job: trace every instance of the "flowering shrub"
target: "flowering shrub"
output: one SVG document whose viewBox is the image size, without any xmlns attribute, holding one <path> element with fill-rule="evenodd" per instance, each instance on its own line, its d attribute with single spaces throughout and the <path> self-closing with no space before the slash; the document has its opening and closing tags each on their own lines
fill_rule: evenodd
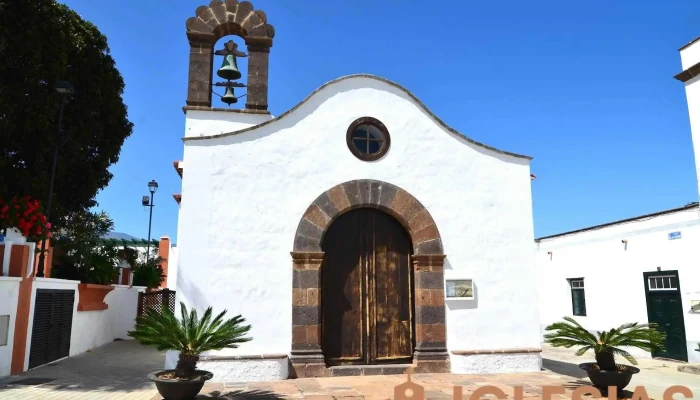
<svg viewBox="0 0 700 400">
<path fill-rule="evenodd" d="M 22 197 L 14 197 L 11 201 L 7 202 L 0 200 L 0 228 L 5 229 L 12 228 L 16 228 L 30 241 L 39 242 L 45 238 L 51 238 L 51 225 L 42 211 L 38 200 L 32 198 L 28 196 Z"/>
</svg>

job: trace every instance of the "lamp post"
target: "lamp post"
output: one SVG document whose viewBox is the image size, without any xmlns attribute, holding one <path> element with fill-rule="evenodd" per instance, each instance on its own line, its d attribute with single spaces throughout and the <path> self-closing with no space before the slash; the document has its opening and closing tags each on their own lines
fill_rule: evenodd
<svg viewBox="0 0 700 400">
<path fill-rule="evenodd" d="M 150 258 L 151 231 L 152 216 L 154 203 L 153 203 L 154 195 L 158 188 L 158 184 L 155 180 L 151 180 L 148 184 L 148 189 L 150 193 L 150 200 L 148 196 L 142 196 L 142 205 L 146 207 L 150 207 L 147 246 L 146 263 L 148 263 Z"/>
<path fill-rule="evenodd" d="M 62 125 L 63 123 L 63 115 L 67 97 L 75 93 L 74 89 L 71 83 L 67 81 L 57 81 L 54 88 L 59 94 L 61 98 L 60 104 L 59 115 L 58 128 L 54 145 L 54 149 L 52 163 L 46 212 L 47 221 L 50 221 L 53 191 L 58 153 L 59 148 L 65 139 Z M 45 252 L 46 248 L 46 238 L 43 238 L 41 244 L 41 249 L 37 274 L 37 277 L 44 277 Z"/>
</svg>

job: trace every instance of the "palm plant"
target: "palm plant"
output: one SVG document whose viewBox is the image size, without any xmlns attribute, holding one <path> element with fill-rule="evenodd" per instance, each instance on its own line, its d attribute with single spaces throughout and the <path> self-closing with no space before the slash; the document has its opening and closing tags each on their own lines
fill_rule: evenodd
<svg viewBox="0 0 700 400">
<path fill-rule="evenodd" d="M 656 330 L 656 324 L 644 324 L 632 323 L 624 324 L 617 328 L 592 334 L 571 317 L 564 317 L 565 322 L 553 323 L 544 329 L 550 333 L 544 334 L 545 342 L 555 347 L 580 347 L 576 353 L 579 357 L 592 348 L 595 354 L 595 360 L 601 370 L 612 371 L 617 370 L 615 355 L 620 355 L 635 366 L 637 362 L 633 356 L 622 348 L 627 347 L 634 347 L 650 352 L 662 351 L 665 340 L 665 334 Z"/>
<path fill-rule="evenodd" d="M 135 329 L 127 334 L 145 345 L 155 346 L 159 351 L 170 350 L 179 351 L 179 357 L 174 374 L 177 379 L 191 379 L 196 378 L 196 365 L 202 352 L 227 348 L 237 348 L 239 344 L 252 340 L 252 338 L 243 336 L 250 331 L 250 325 L 241 325 L 246 320 L 239 315 L 224 321 L 225 310 L 212 319 L 212 307 L 208 307 L 200 320 L 196 310 L 188 311 L 185 304 L 180 302 L 181 316 L 180 321 L 168 307 L 161 310 L 151 308 L 147 310 L 143 316 L 137 318 Z"/>
</svg>

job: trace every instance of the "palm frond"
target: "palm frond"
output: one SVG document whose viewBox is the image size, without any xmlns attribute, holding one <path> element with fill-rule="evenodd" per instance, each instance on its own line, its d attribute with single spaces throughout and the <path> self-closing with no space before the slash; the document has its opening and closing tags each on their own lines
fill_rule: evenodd
<svg viewBox="0 0 700 400">
<path fill-rule="evenodd" d="M 638 364 L 636 359 L 623 348 L 638 348 L 647 352 L 663 351 L 664 344 L 666 338 L 665 334 L 657 330 L 657 325 L 652 323 L 645 324 L 633 323 L 625 323 L 616 328 L 592 334 L 571 317 L 564 317 L 564 322 L 556 322 L 544 328 L 548 333 L 544 335 L 545 342 L 555 347 L 580 347 L 576 353 L 577 356 L 583 355 L 586 351 L 593 349 L 596 355 L 603 353 L 608 353 L 621 356 L 634 365 Z"/>
<path fill-rule="evenodd" d="M 594 347 L 598 343 L 598 339 L 571 317 L 564 317 L 564 322 L 558 322 L 551 324 L 545 328 L 545 331 L 551 332 L 544 335 L 545 343 L 551 344 L 554 347 L 563 347 L 568 348 L 576 346 L 589 346 Z"/>
<path fill-rule="evenodd" d="M 637 365 L 638 363 L 634 357 L 631 354 L 624 350 L 617 348 L 611 348 L 613 354 L 618 354 L 622 356 L 633 365 Z"/>
<path fill-rule="evenodd" d="M 236 348 L 240 344 L 253 340 L 245 335 L 251 330 L 251 325 L 242 325 L 246 320 L 239 315 L 225 321 L 226 309 L 212 320 L 212 307 L 207 308 L 200 320 L 196 309 L 188 310 L 182 301 L 180 307 L 180 320 L 176 317 L 174 313 L 167 308 L 159 311 L 152 309 L 147 310 L 145 314 L 137 319 L 135 329 L 127 334 L 145 345 L 151 345 L 161 350 L 173 350 L 192 355 L 198 355 L 203 352 L 213 350 L 220 350 L 224 348 Z"/>
</svg>

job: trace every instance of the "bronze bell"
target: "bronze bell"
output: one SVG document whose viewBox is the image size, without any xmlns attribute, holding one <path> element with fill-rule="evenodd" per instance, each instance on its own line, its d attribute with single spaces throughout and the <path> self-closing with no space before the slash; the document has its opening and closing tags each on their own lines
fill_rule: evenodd
<svg viewBox="0 0 700 400">
<path fill-rule="evenodd" d="M 223 63 L 221 67 L 217 72 L 218 76 L 224 79 L 231 80 L 235 80 L 241 78 L 241 74 L 237 66 L 236 57 L 233 53 L 225 55 Z"/>
<path fill-rule="evenodd" d="M 231 87 L 226 87 L 225 92 L 225 93 L 221 98 L 222 101 L 230 106 L 232 104 L 237 103 L 237 99 L 234 94 L 233 88 Z"/>
</svg>

